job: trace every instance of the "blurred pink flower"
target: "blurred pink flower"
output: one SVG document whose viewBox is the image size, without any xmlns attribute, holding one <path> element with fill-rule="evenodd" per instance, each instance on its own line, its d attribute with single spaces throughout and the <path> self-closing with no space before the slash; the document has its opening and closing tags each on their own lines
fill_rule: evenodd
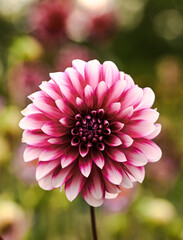
<svg viewBox="0 0 183 240">
<path fill-rule="evenodd" d="M 24 106 L 27 101 L 27 95 L 38 89 L 38 85 L 44 80 L 47 75 L 47 73 L 46 66 L 38 62 L 23 62 L 25 63 L 20 63 L 14 66 L 9 76 L 8 83 L 10 94 L 14 101 L 15 101 L 20 105 Z"/>
<path fill-rule="evenodd" d="M 109 39 L 114 35 L 117 30 L 119 23 L 115 12 L 108 12 L 101 15 L 94 15 L 91 19 L 88 28 L 88 38 L 91 40 L 96 42 L 101 41 L 101 42 L 105 41 Z"/>
<path fill-rule="evenodd" d="M 33 160 L 39 158 L 39 163 L 36 172 L 36 178 L 40 186 L 47 191 L 59 187 L 61 191 L 64 184 L 67 198 L 71 201 L 76 198 L 80 191 L 87 204 L 94 206 L 100 206 L 103 202 L 105 198 L 115 198 L 121 190 L 120 187 L 129 188 L 133 187 L 133 182 L 137 181 L 142 183 L 145 173 L 144 166 L 149 162 L 154 162 L 159 160 L 161 156 L 161 150 L 151 139 L 155 138 L 159 133 L 161 129 L 161 125 L 155 123 L 160 114 L 155 109 L 151 109 L 155 97 L 153 91 L 149 88 L 142 89 L 136 85 L 130 76 L 119 71 L 117 67 L 113 62 L 107 61 L 101 65 L 97 60 L 86 62 L 79 60 L 74 60 L 71 68 L 67 68 L 64 72 L 50 73 L 51 80 L 40 85 L 40 91 L 36 92 L 29 96 L 33 103 L 29 104 L 22 112 L 25 117 L 20 122 L 20 127 L 25 130 L 23 134 L 23 142 L 29 144 L 24 153 L 24 160 L 28 162 Z"/>
<path fill-rule="evenodd" d="M 34 6 L 31 10 L 29 16 L 29 24 L 31 29 L 36 37 L 43 43 L 48 45 L 52 45 L 61 41 L 65 39 L 66 35 L 66 26 L 67 18 L 70 12 L 70 1 L 62 0 L 46 0 Z"/>
<path fill-rule="evenodd" d="M 72 61 L 77 58 L 80 59 L 84 59 L 82 60 L 87 61 L 91 59 L 92 55 L 92 53 L 86 47 L 82 46 L 73 45 L 69 45 L 65 47 L 60 51 L 60 54 L 57 60 L 55 65 L 59 72 L 60 71 L 64 71 L 67 67 L 71 67 L 72 65 Z"/>
</svg>

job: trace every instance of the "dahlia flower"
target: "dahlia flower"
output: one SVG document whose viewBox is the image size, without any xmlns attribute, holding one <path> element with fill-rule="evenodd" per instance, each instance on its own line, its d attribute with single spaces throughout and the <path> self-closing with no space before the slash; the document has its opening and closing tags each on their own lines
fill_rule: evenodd
<svg viewBox="0 0 183 240">
<path fill-rule="evenodd" d="M 143 89 L 136 85 L 130 76 L 118 70 L 117 66 L 113 62 L 107 61 L 101 65 L 96 59 L 88 62 L 80 60 L 74 60 L 71 67 L 62 72 L 50 73 L 51 80 L 44 82 L 39 86 L 41 90 L 34 93 L 29 96 L 32 102 L 22 113 L 25 117 L 20 122 L 20 127 L 24 129 L 23 140 L 28 145 L 24 153 L 24 160 L 27 162 L 39 159 L 36 172 L 36 178 L 41 188 L 48 190 L 56 188 L 60 188 L 60 192 L 65 184 L 66 197 L 71 201 L 75 199 L 80 192 L 87 203 L 92 206 L 100 206 L 103 202 L 105 198 L 115 198 L 121 190 L 121 187 L 128 188 L 133 187 L 133 182 L 142 182 L 145 174 L 144 166 L 149 162 L 154 162 L 159 160 L 161 156 L 161 149 L 151 140 L 159 134 L 161 128 L 160 124 L 155 123 L 159 116 L 159 114 L 156 109 L 151 109 L 155 98 L 153 91 L 149 88 Z"/>
</svg>

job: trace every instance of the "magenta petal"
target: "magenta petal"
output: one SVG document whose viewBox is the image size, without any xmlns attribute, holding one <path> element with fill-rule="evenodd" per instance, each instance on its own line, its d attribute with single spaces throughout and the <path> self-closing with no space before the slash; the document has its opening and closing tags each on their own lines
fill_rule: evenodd
<svg viewBox="0 0 183 240">
<path fill-rule="evenodd" d="M 61 112 L 57 109 L 55 103 L 51 98 L 47 97 L 41 97 L 34 99 L 33 102 L 36 107 L 47 116 L 53 118 L 51 117 L 56 118 L 60 119 L 63 116 Z"/>
<path fill-rule="evenodd" d="M 128 175 L 125 171 L 125 169 L 122 174 L 123 175 L 123 179 L 121 184 L 119 184 L 123 187 L 128 189 L 133 187 L 133 184 Z"/>
<path fill-rule="evenodd" d="M 59 122 L 48 121 L 42 126 L 41 130 L 45 133 L 50 136 L 57 137 L 63 136 L 64 135 L 68 133 L 68 129 L 62 126 Z"/>
<path fill-rule="evenodd" d="M 104 177 L 105 190 L 109 193 L 115 194 L 121 192 L 121 189 L 118 187 L 120 186 L 118 186 L 114 184 L 113 184 L 106 179 Z"/>
<path fill-rule="evenodd" d="M 73 68 L 70 67 L 65 70 L 65 71 L 69 78 L 73 86 L 73 87 L 82 98 L 84 85 L 84 80 L 82 76 L 78 71 Z"/>
<path fill-rule="evenodd" d="M 151 134 L 155 129 L 156 128 L 154 124 L 150 122 L 146 121 L 138 120 L 133 120 L 135 121 L 130 121 L 128 124 L 127 123 L 123 129 L 123 131 L 124 133 L 129 135 L 133 138 L 138 138 L 145 137 L 147 135 Z"/>
<path fill-rule="evenodd" d="M 117 102 L 110 104 L 108 108 L 107 107 L 107 111 L 106 111 L 110 118 L 111 115 L 112 116 L 114 117 L 120 110 L 121 106 L 121 103 L 120 102 Z"/>
<path fill-rule="evenodd" d="M 49 173 L 49 174 L 38 180 L 38 183 L 41 188 L 45 190 L 50 190 L 54 189 L 53 185 L 52 184 L 52 178 L 53 172 L 54 170 Z"/>
<path fill-rule="evenodd" d="M 44 149 L 45 148 L 40 147 L 36 147 L 28 146 L 29 147 L 25 147 L 27 148 L 25 149 L 23 157 L 24 157 L 24 161 L 27 162 L 34 160 L 39 158 L 39 156 Z"/>
<path fill-rule="evenodd" d="M 20 121 L 19 125 L 22 129 L 33 130 L 37 130 L 41 129 L 41 128 L 46 121 L 48 121 L 48 118 L 46 117 L 42 114 L 34 113 L 36 114 L 32 114 L 25 117 Z"/>
<path fill-rule="evenodd" d="M 122 143 L 122 141 L 116 136 L 112 134 L 109 135 L 104 138 L 104 142 L 108 145 L 113 147 L 118 146 L 120 146 Z"/>
<path fill-rule="evenodd" d="M 32 101 L 36 98 L 42 97 L 46 97 L 45 93 L 42 91 L 37 91 L 28 96 L 28 98 Z"/>
<path fill-rule="evenodd" d="M 61 164 L 62 168 L 64 168 L 71 164 L 71 163 L 75 161 L 79 154 L 78 149 L 74 148 L 72 148 L 70 147 L 61 157 Z"/>
<path fill-rule="evenodd" d="M 125 90 L 127 90 L 133 87 L 135 84 L 133 80 L 130 75 L 119 72 L 121 73 L 121 77 L 125 80 L 126 84 L 126 86 Z M 122 76 L 123 74 L 123 78 Z"/>
<path fill-rule="evenodd" d="M 42 161 L 48 161 L 53 160 L 61 156 L 63 152 L 63 150 L 60 146 L 56 145 L 51 145 L 47 147 L 42 151 L 42 152 L 39 157 L 39 160 Z"/>
<path fill-rule="evenodd" d="M 90 85 L 94 90 L 100 81 L 101 75 L 101 68 L 102 70 L 100 62 L 97 60 L 92 60 L 88 62 L 87 61 L 85 68 L 85 75 L 86 83 Z"/>
<path fill-rule="evenodd" d="M 98 107 L 104 106 L 103 105 L 103 103 L 105 103 L 106 96 L 108 96 L 108 88 L 105 82 L 103 81 L 99 82 L 99 83 L 96 88 L 96 94 L 98 101 Z"/>
<path fill-rule="evenodd" d="M 98 207 L 102 205 L 104 201 L 104 198 L 98 199 L 94 198 L 94 197 L 89 190 L 87 186 L 83 188 L 82 191 L 82 195 L 85 200 L 89 205 L 94 207 Z"/>
<path fill-rule="evenodd" d="M 70 142 L 70 137 L 68 136 L 62 136 L 64 137 L 59 137 L 51 138 L 47 141 L 51 144 L 57 144 L 61 145 L 67 142 Z"/>
<path fill-rule="evenodd" d="M 92 170 L 91 176 L 87 183 L 90 191 L 93 196 L 95 199 L 99 199 L 104 198 L 104 184 L 101 178 L 100 172 L 96 168 L 95 166 Z"/>
<path fill-rule="evenodd" d="M 23 134 L 22 142 L 24 142 L 28 144 L 28 145 L 41 146 L 45 146 L 49 145 L 48 141 L 47 141 L 50 137 L 43 133 L 39 131 L 33 131 L 25 130 Z"/>
<path fill-rule="evenodd" d="M 35 107 L 33 103 L 29 104 L 26 108 L 21 111 L 22 115 L 25 116 L 26 116 L 37 113 L 41 114 L 41 112 Z"/>
<path fill-rule="evenodd" d="M 39 162 L 37 167 L 36 170 L 36 179 L 38 180 L 42 178 L 48 174 L 60 164 L 60 159 L 58 160 L 59 159 L 51 161 L 45 162 L 41 162 L 41 161 Z"/>
<path fill-rule="evenodd" d="M 82 158 L 83 157 L 84 157 L 88 154 L 89 150 L 89 149 L 85 144 L 81 143 L 79 146 L 79 152 Z"/>
<path fill-rule="evenodd" d="M 136 110 L 138 110 L 146 108 L 151 108 L 153 104 L 155 99 L 155 95 L 151 88 L 147 88 L 149 87 L 143 89 L 143 97 L 140 103 L 136 108 Z"/>
<path fill-rule="evenodd" d="M 75 102 L 75 99 L 76 93 L 75 89 L 71 88 L 70 86 L 62 85 L 60 88 L 62 94 L 66 100 L 72 104 L 76 103 Z"/>
<path fill-rule="evenodd" d="M 86 178 L 79 172 L 81 171 L 76 171 L 72 177 L 65 183 L 65 190 L 66 196 L 69 201 L 73 201 L 77 196 L 81 190 L 86 180 Z"/>
<path fill-rule="evenodd" d="M 64 117 L 59 120 L 59 121 L 63 126 L 68 127 L 73 127 L 74 125 L 74 123 L 72 119 L 69 118 L 71 117 Z"/>
<path fill-rule="evenodd" d="M 146 157 L 147 158 L 149 162 L 154 162 L 158 161 L 161 157 L 162 156 L 162 152 L 160 148 L 153 142 L 147 139 L 141 139 L 143 140 L 138 140 L 134 142 L 133 146 L 134 146 L 143 152 Z"/>
<path fill-rule="evenodd" d="M 109 126 L 112 132 L 119 132 L 124 126 L 124 124 L 120 122 L 116 121 L 113 122 L 109 125 L 111 126 Z"/>
<path fill-rule="evenodd" d="M 76 103 L 77 109 L 81 112 L 83 112 L 86 108 L 86 104 L 85 103 L 81 98 L 77 97 L 76 99 Z"/>
<path fill-rule="evenodd" d="M 52 184 L 54 187 L 55 188 L 62 187 L 63 184 L 71 178 L 74 172 L 73 169 L 74 169 L 74 165 L 69 165 L 69 166 L 63 169 L 61 169 L 61 167 L 55 170 L 53 174 L 52 180 Z"/>
<path fill-rule="evenodd" d="M 129 136 L 130 135 L 124 134 L 120 132 L 119 134 L 118 132 L 118 138 L 119 136 L 122 141 L 124 147 L 126 148 L 130 147 L 133 143 L 133 139 Z"/>
<path fill-rule="evenodd" d="M 105 176 L 108 181 L 114 184 L 119 185 L 122 181 L 122 175 L 121 168 L 117 167 L 119 166 L 115 164 L 109 159 L 110 160 L 106 161 L 104 168 L 102 170 L 103 175 Z"/>
<path fill-rule="evenodd" d="M 56 84 L 48 82 L 41 82 L 43 83 L 39 86 L 42 91 L 43 91 L 50 97 L 54 100 L 60 99 L 61 97 L 61 93 L 59 89 L 56 85 Z"/>
<path fill-rule="evenodd" d="M 127 168 L 129 172 L 138 182 L 142 183 L 144 179 L 145 175 L 145 171 L 144 167 L 138 167 L 125 164 L 125 165 Z"/>
<path fill-rule="evenodd" d="M 107 152 L 111 159 L 112 159 L 117 162 L 126 162 L 127 160 L 125 155 L 121 149 L 117 148 L 110 148 L 106 150 L 108 151 Z"/>
<path fill-rule="evenodd" d="M 102 78 L 106 83 L 108 87 L 111 87 L 116 81 L 120 80 L 120 73 L 117 67 L 113 62 L 109 61 L 105 61 L 102 66 Z"/>
<path fill-rule="evenodd" d="M 69 85 L 70 83 L 68 77 L 65 73 L 61 72 L 54 72 L 56 73 L 51 73 L 49 74 L 51 78 L 60 88 L 64 85 Z"/>
<path fill-rule="evenodd" d="M 103 154 L 99 151 L 95 149 L 96 150 L 92 149 L 91 152 L 91 158 L 100 169 L 102 169 L 104 165 L 105 162 Z"/>
<path fill-rule="evenodd" d="M 94 93 L 93 88 L 91 86 L 87 85 L 84 89 L 84 101 L 88 107 L 93 107 L 93 103 Z"/>
<path fill-rule="evenodd" d="M 131 120 L 143 120 L 148 121 L 154 123 L 156 122 L 159 116 L 159 114 L 156 110 L 152 109 L 144 109 L 134 112 L 133 116 L 132 116 Z"/>
<path fill-rule="evenodd" d="M 78 59 L 72 61 L 72 65 L 83 77 L 83 79 L 85 75 L 84 71 L 85 73 L 85 68 L 86 62 L 82 60 Z"/>
<path fill-rule="evenodd" d="M 55 101 L 56 104 L 60 111 L 66 115 L 68 115 L 73 116 L 74 114 L 73 110 L 69 107 L 66 101 L 62 99 L 59 99 Z"/>
<path fill-rule="evenodd" d="M 161 131 L 161 124 L 155 123 L 157 124 L 153 124 L 155 125 L 155 130 L 151 133 L 145 136 L 145 138 L 149 139 L 153 139 L 157 136 L 158 136 Z"/>
<path fill-rule="evenodd" d="M 120 98 L 122 95 L 126 85 L 126 82 L 122 80 L 120 80 L 116 82 L 110 87 L 108 97 L 109 95 L 106 105 L 108 105 L 114 102 L 118 102 L 120 99 Z"/>
<path fill-rule="evenodd" d="M 136 106 L 141 102 L 143 95 L 143 90 L 139 87 L 137 85 L 132 88 L 131 88 L 124 93 L 121 100 L 122 105 L 123 109 L 127 108 L 131 106 L 135 107 Z"/>
<path fill-rule="evenodd" d="M 79 159 L 79 166 L 80 170 L 83 175 L 83 176 L 88 177 L 90 175 L 92 167 L 92 160 L 90 156 L 87 156 L 83 158 L 81 156 Z"/>
<path fill-rule="evenodd" d="M 116 117 L 118 118 L 116 119 L 118 119 L 122 122 L 124 123 L 130 120 L 132 116 L 134 111 L 132 106 L 129 107 L 125 109 L 121 109 Z"/>
<path fill-rule="evenodd" d="M 139 150 L 136 148 L 132 147 L 128 150 L 124 150 L 124 152 L 128 161 L 126 162 L 128 163 L 135 166 L 144 166 L 148 162 L 144 154 Z"/>
</svg>

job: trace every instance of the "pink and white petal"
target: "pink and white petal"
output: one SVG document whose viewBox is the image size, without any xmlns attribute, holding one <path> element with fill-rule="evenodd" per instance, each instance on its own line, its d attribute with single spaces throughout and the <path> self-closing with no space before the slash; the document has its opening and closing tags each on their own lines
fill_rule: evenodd
<svg viewBox="0 0 183 240">
<path fill-rule="evenodd" d="M 107 136 L 105 136 L 104 141 L 106 144 L 112 147 L 114 147 L 122 145 L 122 142 L 120 138 L 112 134 L 111 134 Z"/>
<path fill-rule="evenodd" d="M 40 161 L 38 164 L 37 168 L 36 169 L 36 179 L 38 180 L 42 178 L 48 174 L 53 170 L 59 165 L 60 165 L 60 159 L 55 160 L 46 162 L 44 162 Z"/>
<path fill-rule="evenodd" d="M 83 188 L 81 192 L 83 197 L 87 203 L 91 206 L 96 207 L 98 207 L 102 205 L 104 201 L 104 198 L 99 199 L 95 199 L 87 187 L 87 186 Z"/>
<path fill-rule="evenodd" d="M 106 149 L 107 154 L 109 155 L 111 159 L 117 162 L 126 162 L 127 160 L 125 155 L 123 151 L 124 150 L 122 150 L 119 148 L 112 148 L 114 147 Z"/>
<path fill-rule="evenodd" d="M 152 133 L 156 128 L 154 124 L 150 122 L 141 120 L 133 120 L 135 121 L 130 121 L 129 123 L 125 125 L 123 129 L 123 133 L 130 135 L 133 138 L 139 138 L 144 137 Z"/>
<path fill-rule="evenodd" d="M 147 160 L 147 159 L 143 153 L 138 149 L 134 147 L 130 147 L 129 151 L 128 149 L 124 150 L 124 153 L 127 159 L 127 163 L 128 163 L 135 166 L 142 166 L 146 165 L 148 161 Z"/>
<path fill-rule="evenodd" d="M 39 160 L 42 161 L 47 161 L 54 160 L 62 155 L 64 150 L 64 146 L 63 149 L 58 145 L 51 145 L 47 147 L 41 152 L 41 153 L 39 157 Z"/>
<path fill-rule="evenodd" d="M 74 105 L 75 103 L 75 99 L 77 95 L 77 93 L 75 89 L 73 89 L 73 87 L 65 85 L 61 85 L 63 86 L 60 86 L 60 89 L 62 94 L 64 98 L 65 99 L 69 102 Z"/>
<path fill-rule="evenodd" d="M 54 188 L 62 187 L 64 183 L 70 179 L 73 175 L 74 173 L 73 168 L 74 170 L 74 165 L 72 164 L 67 167 L 63 169 L 59 168 L 58 166 L 57 170 L 56 168 L 53 174 L 52 180 L 52 184 Z"/>
<path fill-rule="evenodd" d="M 27 162 L 32 161 L 39 158 L 39 156 L 44 149 L 45 148 L 39 147 L 37 147 L 27 146 L 24 152 L 23 157 L 25 162 Z"/>
<path fill-rule="evenodd" d="M 86 178 L 90 175 L 92 167 L 92 158 L 91 160 L 90 156 L 87 156 L 83 158 L 81 156 L 79 159 L 79 167 L 81 172 Z"/>
<path fill-rule="evenodd" d="M 142 140 L 138 140 L 134 142 L 133 146 L 137 148 L 141 151 L 143 152 L 143 153 L 146 157 L 149 162 L 154 162 L 158 161 L 161 157 L 162 156 L 162 152 L 160 148 L 153 142 L 147 139 L 140 139 Z"/>
<path fill-rule="evenodd" d="M 32 101 L 36 98 L 42 97 L 46 97 L 46 95 L 43 91 L 39 90 L 41 91 L 37 91 L 28 96 L 28 98 Z"/>
<path fill-rule="evenodd" d="M 126 134 L 124 134 L 120 132 L 116 134 L 118 135 L 118 136 L 121 140 L 123 144 L 123 147 L 127 148 L 131 146 L 132 145 L 134 140 L 128 135 Z"/>
<path fill-rule="evenodd" d="M 86 180 L 86 178 L 81 174 L 79 170 L 77 172 L 76 170 L 74 174 L 65 184 L 65 190 L 66 196 L 69 201 L 73 201 L 77 196 L 81 190 Z"/>
<path fill-rule="evenodd" d="M 126 82 L 123 80 L 119 80 L 113 84 L 109 89 L 108 99 L 106 105 L 108 105 L 114 102 L 118 102 L 120 99 L 122 95 L 126 85 Z"/>
<path fill-rule="evenodd" d="M 40 131 L 35 131 L 25 130 L 23 133 L 22 143 L 23 142 L 24 142 L 28 144 L 28 145 L 32 145 L 40 147 L 41 146 L 46 146 L 50 145 L 48 141 L 47 141 L 50 137 Z"/>
<path fill-rule="evenodd" d="M 49 75 L 52 80 L 60 87 L 62 87 L 64 85 L 69 85 L 70 83 L 68 76 L 63 72 L 56 72 L 54 73 L 50 73 Z"/>
<path fill-rule="evenodd" d="M 43 83 L 39 86 L 42 91 L 43 91 L 50 97 L 54 100 L 60 99 L 62 97 L 61 94 L 60 90 L 59 89 L 55 83 L 45 82 L 47 81 L 43 82 L 41 82 Z"/>
<path fill-rule="evenodd" d="M 69 148 L 61 157 L 61 164 L 62 168 L 65 168 L 66 167 L 75 161 L 79 154 L 78 149 L 74 147 L 69 147 Z"/>
<path fill-rule="evenodd" d="M 119 193 L 112 194 L 107 192 L 105 192 L 105 199 L 115 199 L 118 195 Z"/>
<path fill-rule="evenodd" d="M 34 114 L 32 114 L 25 117 L 21 120 L 19 124 L 20 128 L 30 130 L 37 130 L 41 129 L 41 128 L 44 124 L 47 120 L 48 122 L 48 118 L 42 114 L 36 113 Z"/>
<path fill-rule="evenodd" d="M 122 173 L 123 179 L 121 184 L 119 185 L 121 186 L 128 189 L 133 187 L 133 184 L 128 175 L 125 171 L 125 169 Z"/>
<path fill-rule="evenodd" d="M 113 163 L 108 157 L 108 159 L 105 164 L 104 168 L 102 169 L 102 173 L 107 180 L 112 183 L 118 185 L 122 182 L 122 175 L 121 168 L 118 167 L 120 166 L 116 164 L 118 163 Z"/>
<path fill-rule="evenodd" d="M 131 176 L 132 175 L 138 182 L 142 183 L 144 179 L 145 175 L 145 171 L 144 167 L 139 167 L 133 166 L 126 164 L 125 165 L 128 170 Z"/>
<path fill-rule="evenodd" d="M 86 109 L 87 108 L 85 103 L 81 98 L 77 97 L 76 99 L 76 103 L 77 109 L 81 112 L 85 111 Z"/>
<path fill-rule="evenodd" d="M 143 92 L 142 88 L 141 88 L 136 85 L 134 87 L 127 90 L 123 95 L 120 101 L 122 106 L 122 109 L 125 109 L 131 106 L 133 106 L 135 108 L 141 101 L 143 96 Z"/>
<path fill-rule="evenodd" d="M 121 103 L 119 102 L 115 102 L 111 104 L 110 104 L 106 110 L 106 114 L 110 115 L 107 117 L 111 118 L 109 117 L 114 117 L 119 112 L 121 107 Z"/>
<path fill-rule="evenodd" d="M 82 97 L 84 85 L 84 80 L 82 76 L 78 71 L 73 68 L 69 67 L 71 68 L 67 68 L 65 71 L 69 78 L 73 87 L 77 92 L 80 96 L 81 97 Z"/>
<path fill-rule="evenodd" d="M 41 114 L 41 112 L 35 107 L 33 103 L 29 104 L 26 108 L 21 111 L 22 115 L 25 116 L 26 116 L 37 113 Z"/>
<path fill-rule="evenodd" d="M 33 102 L 36 107 L 47 116 L 50 118 L 56 118 L 60 119 L 63 115 L 60 111 L 56 106 L 54 100 L 49 97 L 40 97 L 35 99 L 34 98 Z"/>
<path fill-rule="evenodd" d="M 108 95 L 108 89 L 107 84 L 103 81 L 101 81 L 97 86 L 95 91 L 96 91 L 95 93 L 97 97 L 98 102 L 98 106 L 99 108 L 104 105 L 105 105 Z"/>
<path fill-rule="evenodd" d="M 145 136 L 146 139 L 153 139 L 158 136 L 161 131 L 161 124 L 157 123 L 155 124 L 154 124 L 156 128 L 155 129 L 152 133 Z"/>
<path fill-rule="evenodd" d="M 59 122 L 48 121 L 42 126 L 41 130 L 46 134 L 53 137 L 59 137 L 67 134 L 69 130 L 60 124 Z"/>
<path fill-rule="evenodd" d="M 70 142 L 70 136 L 64 135 L 66 136 L 51 138 L 49 138 L 48 141 L 50 144 L 57 144 L 61 145 L 65 143 Z"/>
<path fill-rule="evenodd" d="M 141 101 L 138 106 L 137 106 L 135 110 L 137 111 L 138 110 L 147 108 L 151 108 L 153 104 L 155 99 L 155 95 L 151 88 L 147 88 L 149 87 L 143 89 L 143 97 Z"/>
<path fill-rule="evenodd" d="M 118 185 L 113 184 L 106 179 L 104 177 L 104 181 L 105 189 L 108 193 L 115 194 L 119 194 L 117 193 L 121 192 L 121 190 Z"/>
<path fill-rule="evenodd" d="M 89 149 L 85 144 L 81 143 L 80 142 L 79 148 L 79 152 L 82 158 L 83 157 L 84 157 L 88 154 L 89 150 Z"/>
<path fill-rule="evenodd" d="M 129 107 L 125 108 L 127 109 L 123 109 L 123 106 L 118 113 L 118 115 L 116 117 L 117 119 L 124 123 L 128 122 L 131 118 L 134 112 L 133 106 L 131 106 Z"/>
<path fill-rule="evenodd" d="M 92 108 L 93 106 L 94 95 L 94 91 L 92 87 L 88 85 L 84 88 L 84 95 L 83 93 L 84 101 L 85 102 L 87 106 Z"/>
<path fill-rule="evenodd" d="M 102 68 L 100 62 L 97 60 L 90 60 L 92 61 L 88 61 L 85 66 L 85 77 L 86 83 L 92 87 L 94 90 L 100 81 L 101 79 L 101 72 Z"/>
<path fill-rule="evenodd" d="M 53 185 L 52 184 L 52 179 L 53 171 L 55 170 L 52 170 L 49 174 L 38 180 L 38 183 L 41 188 L 45 190 L 50 190 L 54 189 Z"/>
<path fill-rule="evenodd" d="M 113 121 L 109 126 L 112 132 L 119 132 L 124 126 L 124 124 L 120 122 L 116 121 Z"/>
<path fill-rule="evenodd" d="M 105 162 L 104 157 L 102 153 L 96 149 L 91 149 L 91 157 L 92 161 L 94 161 L 97 166 L 101 169 L 104 167 Z"/>
<path fill-rule="evenodd" d="M 66 101 L 62 99 L 59 99 L 55 101 L 56 104 L 59 109 L 63 114 L 73 116 L 75 114 L 73 110 L 71 108 L 67 102 L 68 101 Z"/>
<path fill-rule="evenodd" d="M 78 59 L 72 61 L 72 66 L 81 74 L 84 79 L 85 76 L 85 68 L 86 62 L 82 60 Z"/>
<path fill-rule="evenodd" d="M 106 82 L 107 86 L 110 88 L 116 81 L 120 80 L 120 73 L 117 67 L 113 62 L 109 61 L 105 61 L 102 66 L 102 80 Z"/>
<path fill-rule="evenodd" d="M 69 127 L 70 128 L 74 126 L 74 121 L 69 117 L 64 117 L 60 119 L 59 122 L 65 127 Z"/>
<path fill-rule="evenodd" d="M 136 111 L 135 111 L 131 119 L 132 120 L 143 120 L 148 121 L 154 123 L 156 122 L 159 117 L 159 114 L 156 110 L 152 109 L 144 109 Z"/>
<path fill-rule="evenodd" d="M 125 77 L 123 77 L 126 82 L 126 86 L 125 90 L 127 90 L 133 87 L 135 84 L 133 80 L 130 75 L 119 72 L 121 73 L 121 76 L 125 75 L 123 76 Z"/>
<path fill-rule="evenodd" d="M 90 178 L 87 182 L 87 183 L 89 190 L 95 199 L 99 199 L 104 198 L 104 184 L 99 171 L 96 167 L 93 167 L 92 172 L 90 176 Z"/>
</svg>

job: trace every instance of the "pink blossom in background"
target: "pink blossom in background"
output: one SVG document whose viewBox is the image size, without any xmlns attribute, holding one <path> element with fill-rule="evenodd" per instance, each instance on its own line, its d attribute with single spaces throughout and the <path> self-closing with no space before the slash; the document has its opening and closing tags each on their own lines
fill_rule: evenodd
<svg viewBox="0 0 183 240">
<path fill-rule="evenodd" d="M 36 171 L 36 178 L 39 184 L 43 189 L 48 190 L 59 188 L 61 192 L 64 185 L 67 198 L 71 201 L 75 199 L 80 192 L 87 203 L 92 206 L 99 206 L 103 203 L 105 198 L 115 198 L 121 191 L 121 187 L 126 188 L 133 188 L 133 182 L 142 182 L 145 174 L 144 166 L 149 162 L 157 162 L 161 157 L 161 149 L 151 140 L 158 135 L 161 129 L 161 125 L 156 122 L 159 116 L 159 114 L 156 109 L 151 109 L 155 98 L 153 91 L 149 88 L 143 89 L 136 85 L 130 76 L 118 70 L 117 66 L 112 61 L 106 61 L 101 65 L 96 59 L 88 62 L 80 60 L 74 60 L 71 67 L 66 69 L 65 72 L 50 73 L 51 80 L 44 82 L 40 85 L 40 91 L 31 94 L 29 98 L 32 102 L 21 112 L 25 116 L 20 123 L 20 127 L 24 129 L 23 140 L 28 145 L 24 153 L 24 160 L 28 162 L 39 158 L 39 162 Z"/>
<path fill-rule="evenodd" d="M 29 16 L 29 23 L 31 31 L 32 31 L 36 38 L 37 38 L 44 44 L 49 45 L 53 45 L 62 41 L 66 38 L 66 27 L 67 19 L 69 15 L 70 11 L 70 1 L 68 0 L 46 0 L 34 6 L 31 10 Z"/>
<path fill-rule="evenodd" d="M 10 95 L 14 101 L 20 105 L 25 106 L 25 103 L 27 103 L 27 95 L 28 95 L 34 91 L 38 90 L 38 85 L 43 81 L 44 81 L 47 75 L 47 71 L 48 71 L 47 67 L 42 64 L 39 62 L 26 62 L 22 63 L 18 63 L 17 65 L 14 65 L 9 76 L 8 80 L 8 84 Z"/>
<path fill-rule="evenodd" d="M 61 50 L 59 55 L 57 59 L 55 64 L 57 69 L 60 71 L 64 71 L 67 67 L 71 67 L 72 65 L 72 61 L 77 58 L 82 59 L 85 61 L 87 61 L 91 59 L 92 55 L 91 51 L 85 47 L 84 46 L 80 46 L 72 44 L 66 46 Z"/>
</svg>

